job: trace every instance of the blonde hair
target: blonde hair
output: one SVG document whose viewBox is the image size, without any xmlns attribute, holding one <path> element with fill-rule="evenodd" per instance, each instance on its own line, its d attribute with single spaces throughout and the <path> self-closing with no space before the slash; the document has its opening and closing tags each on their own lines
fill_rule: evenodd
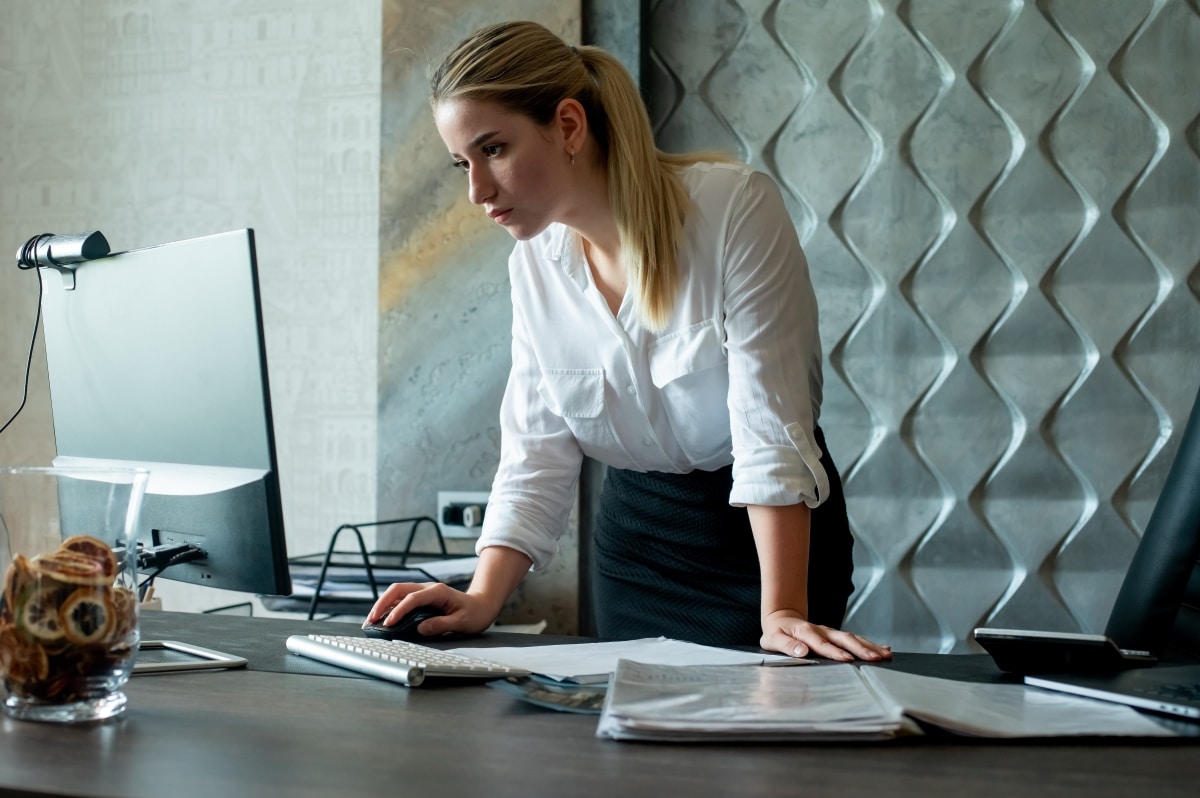
<svg viewBox="0 0 1200 798">
<path fill-rule="evenodd" d="M 532 21 L 499 23 L 478 30 L 454 48 L 430 76 L 430 102 L 435 107 L 444 100 L 459 99 L 493 102 L 512 112 L 524 114 L 543 127 L 552 122 L 562 99 L 575 99 L 583 106 L 607 179 L 610 202 L 620 237 L 627 277 L 641 320 L 652 330 L 662 330 L 671 317 L 679 284 L 678 254 L 685 216 L 691 203 L 679 174 L 685 166 L 704 160 L 728 160 L 711 152 L 673 156 L 656 148 L 648 113 L 632 77 L 618 60 L 600 48 L 590 46 L 572 47 L 546 28 Z"/>
</svg>

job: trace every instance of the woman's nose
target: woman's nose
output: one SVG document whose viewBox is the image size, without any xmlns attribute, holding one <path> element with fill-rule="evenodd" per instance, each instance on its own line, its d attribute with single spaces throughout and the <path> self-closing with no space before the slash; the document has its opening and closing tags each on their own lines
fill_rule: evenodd
<svg viewBox="0 0 1200 798">
<path fill-rule="evenodd" d="M 492 184 L 485 170 L 476 169 L 468 171 L 469 187 L 469 199 L 473 204 L 482 205 L 493 195 L 494 191 Z"/>
</svg>

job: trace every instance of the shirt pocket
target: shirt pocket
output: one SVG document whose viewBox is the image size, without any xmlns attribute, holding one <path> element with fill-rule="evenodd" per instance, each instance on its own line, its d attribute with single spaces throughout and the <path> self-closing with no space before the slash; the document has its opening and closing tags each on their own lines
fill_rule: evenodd
<svg viewBox="0 0 1200 798">
<path fill-rule="evenodd" d="M 603 369 L 543 369 L 538 391 L 551 411 L 565 419 L 595 419 L 603 413 L 605 381 Z"/>
<path fill-rule="evenodd" d="M 606 405 L 605 395 L 606 385 L 604 369 L 543 369 L 537 390 L 550 412 L 560 417 L 574 436 L 584 454 L 607 464 L 623 452 L 617 441 Z"/>
<path fill-rule="evenodd" d="M 680 447 L 693 465 L 705 464 L 729 450 L 731 443 L 730 424 L 727 400 L 729 383 L 727 359 L 719 328 L 712 319 L 657 340 L 650 352 L 650 377 L 659 391 L 664 409 Z"/>
</svg>

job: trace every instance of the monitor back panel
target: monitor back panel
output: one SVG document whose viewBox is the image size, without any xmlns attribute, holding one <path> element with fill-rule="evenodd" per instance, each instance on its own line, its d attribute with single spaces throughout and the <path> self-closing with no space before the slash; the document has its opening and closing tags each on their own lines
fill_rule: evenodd
<svg viewBox="0 0 1200 798">
<path fill-rule="evenodd" d="M 78 265 L 74 290 L 66 290 L 60 281 L 44 276 L 43 311 L 57 453 L 66 456 L 274 470 L 266 415 L 269 411 L 260 345 L 261 325 L 256 307 L 236 306 L 254 301 L 257 294 L 252 231 L 244 230 L 117 254 Z"/>
</svg>

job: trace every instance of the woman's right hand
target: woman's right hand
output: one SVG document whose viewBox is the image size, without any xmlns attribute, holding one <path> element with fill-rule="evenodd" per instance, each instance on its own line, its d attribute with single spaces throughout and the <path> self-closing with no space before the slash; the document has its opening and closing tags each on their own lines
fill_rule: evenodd
<svg viewBox="0 0 1200 798">
<path fill-rule="evenodd" d="M 502 546 L 488 546 L 480 552 L 479 563 L 470 587 L 464 593 L 439 582 L 392 584 L 378 599 L 368 614 L 366 624 L 381 622 L 390 626 L 418 607 L 432 606 L 444 614 L 422 622 L 418 628 L 420 635 L 431 636 L 449 633 L 476 634 L 483 632 L 495 621 L 504 605 L 532 564 L 528 556 L 516 550 Z"/>
<path fill-rule="evenodd" d="M 417 629 L 422 636 L 437 636 L 448 633 L 475 634 L 485 631 L 495 620 L 500 608 L 482 596 L 457 590 L 439 582 L 422 583 L 396 583 L 387 588 L 367 614 L 366 624 L 381 622 L 385 625 L 393 624 L 418 607 L 434 607 L 441 611 L 443 615 L 425 620 Z"/>
</svg>

